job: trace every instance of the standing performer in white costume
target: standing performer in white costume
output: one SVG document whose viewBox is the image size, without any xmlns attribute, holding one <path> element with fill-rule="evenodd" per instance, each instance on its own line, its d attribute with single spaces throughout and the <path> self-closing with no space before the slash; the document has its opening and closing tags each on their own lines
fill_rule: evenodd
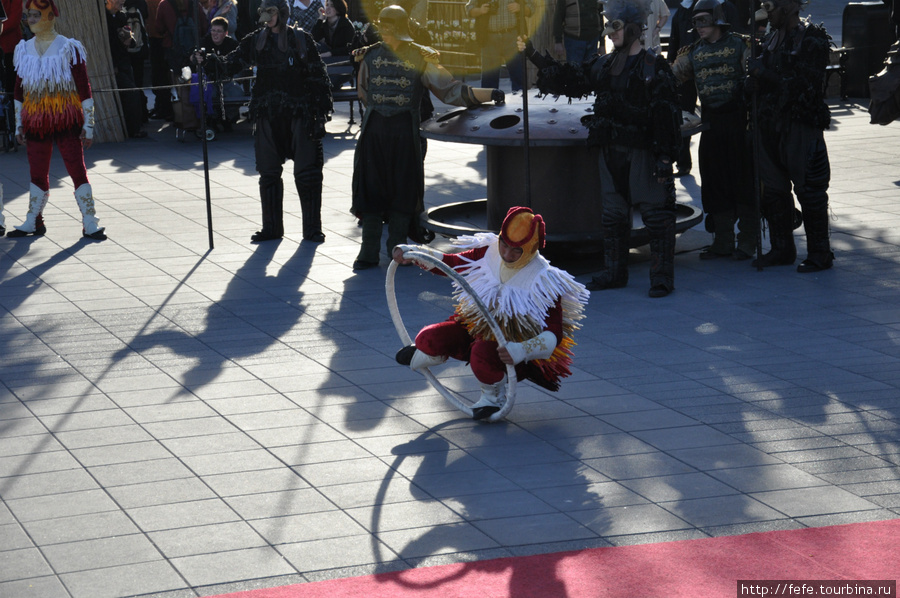
<svg viewBox="0 0 900 598">
<path fill-rule="evenodd" d="M 15 91 L 16 137 L 19 144 L 26 144 L 31 178 L 28 213 L 24 222 L 8 233 L 9 238 L 46 234 L 43 211 L 49 196 L 49 170 L 53 144 L 57 146 L 75 188 L 74 194 L 82 214 L 83 236 L 95 240 L 107 239 L 96 215 L 94 201 L 84 162 L 83 149 L 90 148 L 93 133 L 94 109 L 86 66 L 85 49 L 79 41 L 59 35 L 55 30 L 54 21 L 60 14 L 52 0 L 27 0 L 25 6 L 27 22 L 35 37 L 16 46 L 13 62 L 16 73 Z"/>
</svg>

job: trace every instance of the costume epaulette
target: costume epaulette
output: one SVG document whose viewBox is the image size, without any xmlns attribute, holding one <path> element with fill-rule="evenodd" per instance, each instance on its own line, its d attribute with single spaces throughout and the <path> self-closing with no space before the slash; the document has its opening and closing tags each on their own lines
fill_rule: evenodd
<svg viewBox="0 0 900 598">
<path fill-rule="evenodd" d="M 377 48 L 381 46 L 383 42 L 380 41 L 373 44 L 356 49 L 352 50 L 351 53 L 355 62 L 361 62 L 363 59 L 366 53 Z"/>
<path fill-rule="evenodd" d="M 425 59 L 426 63 L 435 64 L 440 64 L 440 55 L 439 51 L 433 48 L 426 46 L 414 43 L 412 43 L 413 46 L 418 49 L 421 54 Z"/>
<path fill-rule="evenodd" d="M 683 46 L 677 51 L 676 58 L 688 54 L 693 51 L 697 43 L 698 42 L 693 42 L 693 43 Z"/>
</svg>

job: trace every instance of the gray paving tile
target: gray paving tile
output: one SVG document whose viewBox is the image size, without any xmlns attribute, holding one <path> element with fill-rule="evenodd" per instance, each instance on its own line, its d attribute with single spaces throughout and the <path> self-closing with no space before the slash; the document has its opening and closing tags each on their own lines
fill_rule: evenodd
<svg viewBox="0 0 900 598">
<path fill-rule="evenodd" d="M 215 494 L 202 480 L 192 477 L 185 477 L 176 479 L 134 484 L 112 487 L 106 489 L 118 504 L 125 509 L 160 505 L 173 503 L 215 498 Z"/>
<path fill-rule="evenodd" d="M 336 511 L 328 511 L 319 513 L 295 515 L 257 520 L 250 522 L 254 529 L 272 545 L 301 542 L 312 540 L 353 536 L 361 534 L 365 531 L 363 527 L 347 514 Z"/>
<path fill-rule="evenodd" d="M 321 570 L 360 566 L 394 560 L 398 558 L 394 552 L 374 537 L 366 535 L 308 541 L 300 543 L 279 545 L 278 550 L 293 567 L 302 573 Z"/>
<path fill-rule="evenodd" d="M 237 550 L 267 546 L 266 541 L 257 534 L 246 522 L 234 522 L 188 527 L 149 533 L 149 537 L 154 544 L 166 558 L 174 558 L 186 556 L 218 553 Z"/>
<path fill-rule="evenodd" d="M 280 554 L 270 547 L 262 547 L 237 550 L 209 555 L 188 556 L 172 559 L 172 563 L 191 585 L 197 586 L 236 581 L 243 581 L 296 573 L 293 567 L 288 564 Z"/>
<path fill-rule="evenodd" d="M 62 574 L 72 572 L 160 560 L 162 556 L 150 541 L 142 534 L 132 534 L 119 536 L 55 544 L 43 547 L 43 552 L 47 560 L 56 572 Z"/>
<path fill-rule="evenodd" d="M 36 473 L 0 478 L 0 495 L 5 500 L 10 501 L 15 499 L 33 497 L 83 490 L 90 490 L 97 488 L 97 484 L 83 469 L 66 469 L 59 471 L 52 471 L 44 473 Z"/>
<path fill-rule="evenodd" d="M 0 582 L 0 594 L 7 596 L 14 596 L 20 598 L 70 598 L 71 595 L 56 576 L 47 576 L 14 581 L 4 582 Z"/>
<path fill-rule="evenodd" d="M 80 464 L 67 452 L 57 451 L 50 452 L 39 452 L 14 456 L 0 457 L 0 477 L 19 476 L 42 473 L 55 472 L 80 468 Z"/>
<path fill-rule="evenodd" d="M 62 518 L 54 518 L 23 522 L 23 525 L 36 544 L 42 546 L 63 543 L 75 542 L 138 533 L 138 529 L 122 511 L 106 511 L 98 513 L 92 513 Z"/>
<path fill-rule="evenodd" d="M 0 535 L 3 539 L 3 543 L 0 547 L 0 551 L 15 550 L 35 547 L 34 545 L 19 523 L 9 523 L 7 524 L 0 524 Z"/>
<path fill-rule="evenodd" d="M 416 529 L 408 529 L 388 531 L 379 534 L 379 538 L 392 551 L 404 559 L 411 559 L 449 553 L 464 553 L 498 547 L 498 542 L 476 525 L 464 523 L 432 526 L 428 530 Z M 385 559 L 387 555 L 380 552 L 376 554 L 381 559 Z"/>
<path fill-rule="evenodd" d="M 268 518 L 322 511 L 334 510 L 334 504 L 331 502 L 316 489 L 307 488 L 298 490 L 278 491 L 245 495 L 226 498 L 225 502 L 239 514 L 242 518 L 247 520 Z"/>
<path fill-rule="evenodd" d="M 679 460 L 661 452 L 654 452 L 584 460 L 585 464 L 613 480 L 622 480 L 664 475 L 671 475 L 696 472 L 695 469 Z"/>
<path fill-rule="evenodd" d="M 473 525 L 501 545 L 506 546 L 522 545 L 553 542 L 563 540 L 590 538 L 599 535 L 569 515 L 557 513 L 489 519 L 476 521 Z"/>
<path fill-rule="evenodd" d="M 132 508 L 127 510 L 128 514 L 141 529 L 147 532 L 173 529 L 189 526 L 229 522 L 240 520 L 239 516 L 220 499 L 210 499 L 173 503 L 153 506 Z"/>
<path fill-rule="evenodd" d="M 589 510 L 571 512 L 569 515 L 594 533 L 607 539 L 613 536 L 652 533 L 662 531 L 667 531 L 691 529 L 692 525 L 668 511 L 654 504 L 636 504 L 638 505 L 615 506 Z"/>
<path fill-rule="evenodd" d="M 703 528 L 731 524 L 772 520 L 786 518 L 783 514 L 745 495 L 731 494 L 731 495 L 708 498 L 687 499 L 670 502 L 660 502 L 659 505 L 694 526 Z"/>
<path fill-rule="evenodd" d="M 37 520 L 72 516 L 118 510 L 117 505 L 110 500 L 106 493 L 99 489 L 71 492 L 6 500 L 6 504 L 19 521 L 24 523 Z"/>
<path fill-rule="evenodd" d="M 33 547 L 14 550 L 4 551 L 0 560 L 0 582 L 14 581 L 45 576 L 54 573 L 38 549 Z"/>
<path fill-rule="evenodd" d="M 800 517 L 832 514 L 847 511 L 863 511 L 876 509 L 878 506 L 868 500 L 858 497 L 843 489 L 833 487 L 822 486 L 818 487 L 750 493 L 753 498 L 791 517 Z"/>
<path fill-rule="evenodd" d="M 677 475 L 650 477 L 623 481 L 621 485 L 652 501 L 658 503 L 670 501 L 717 497 L 736 494 L 740 492 L 732 486 L 723 483 L 704 473 L 689 473 Z"/>
<path fill-rule="evenodd" d="M 152 561 L 123 566 L 74 572 L 60 575 L 60 577 L 74 598 L 114 598 L 144 593 L 164 592 L 184 588 L 186 584 L 169 563 L 164 561 Z"/>
</svg>

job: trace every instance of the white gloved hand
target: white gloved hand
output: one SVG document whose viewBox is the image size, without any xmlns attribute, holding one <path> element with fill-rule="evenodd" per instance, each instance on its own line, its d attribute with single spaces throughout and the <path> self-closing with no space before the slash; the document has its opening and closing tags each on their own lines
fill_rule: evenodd
<svg viewBox="0 0 900 598">
<path fill-rule="evenodd" d="M 550 357 L 557 346 L 556 335 L 550 331 L 544 331 L 543 333 L 520 343 L 516 342 L 507 343 L 506 348 L 516 365 L 526 361 L 531 361 L 537 359 L 546 359 Z"/>
<path fill-rule="evenodd" d="M 23 126 L 21 116 L 22 106 L 22 102 L 18 100 L 14 100 L 14 103 L 16 135 L 22 134 Z"/>
<path fill-rule="evenodd" d="M 429 270 L 433 265 L 420 259 L 417 259 L 416 256 L 407 256 L 406 254 L 411 251 L 427 254 L 439 261 L 442 261 L 444 254 L 437 250 L 427 246 L 421 245 L 407 245 L 403 244 L 395 246 L 402 251 L 405 259 L 410 259 L 418 265 Z"/>
<path fill-rule="evenodd" d="M 84 99 L 81 104 L 84 116 L 84 122 L 83 129 L 85 133 L 85 138 L 90 140 L 93 136 L 94 122 L 94 101 L 92 98 Z"/>
</svg>

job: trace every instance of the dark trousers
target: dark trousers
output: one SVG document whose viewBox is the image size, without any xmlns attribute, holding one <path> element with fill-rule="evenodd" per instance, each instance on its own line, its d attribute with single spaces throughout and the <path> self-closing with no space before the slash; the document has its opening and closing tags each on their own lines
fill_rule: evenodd
<svg viewBox="0 0 900 598">
<path fill-rule="evenodd" d="M 162 38 L 150 38 L 150 51 L 151 83 L 154 87 L 167 85 L 171 85 L 170 69 L 166 57 L 165 50 L 162 45 L 163 41 Z M 159 89 L 153 91 L 155 97 L 154 108 L 157 117 L 166 117 L 172 115 L 171 93 L 171 89 Z"/>
<path fill-rule="evenodd" d="M 119 94 L 123 112 L 124 123 L 128 136 L 134 136 L 140 131 L 142 122 L 142 103 L 141 98 L 142 92 L 136 91 L 121 91 Z M 116 68 L 115 76 L 117 88 L 122 89 L 131 89 L 136 87 L 133 73 L 130 62 L 122 61 Z"/>
</svg>

